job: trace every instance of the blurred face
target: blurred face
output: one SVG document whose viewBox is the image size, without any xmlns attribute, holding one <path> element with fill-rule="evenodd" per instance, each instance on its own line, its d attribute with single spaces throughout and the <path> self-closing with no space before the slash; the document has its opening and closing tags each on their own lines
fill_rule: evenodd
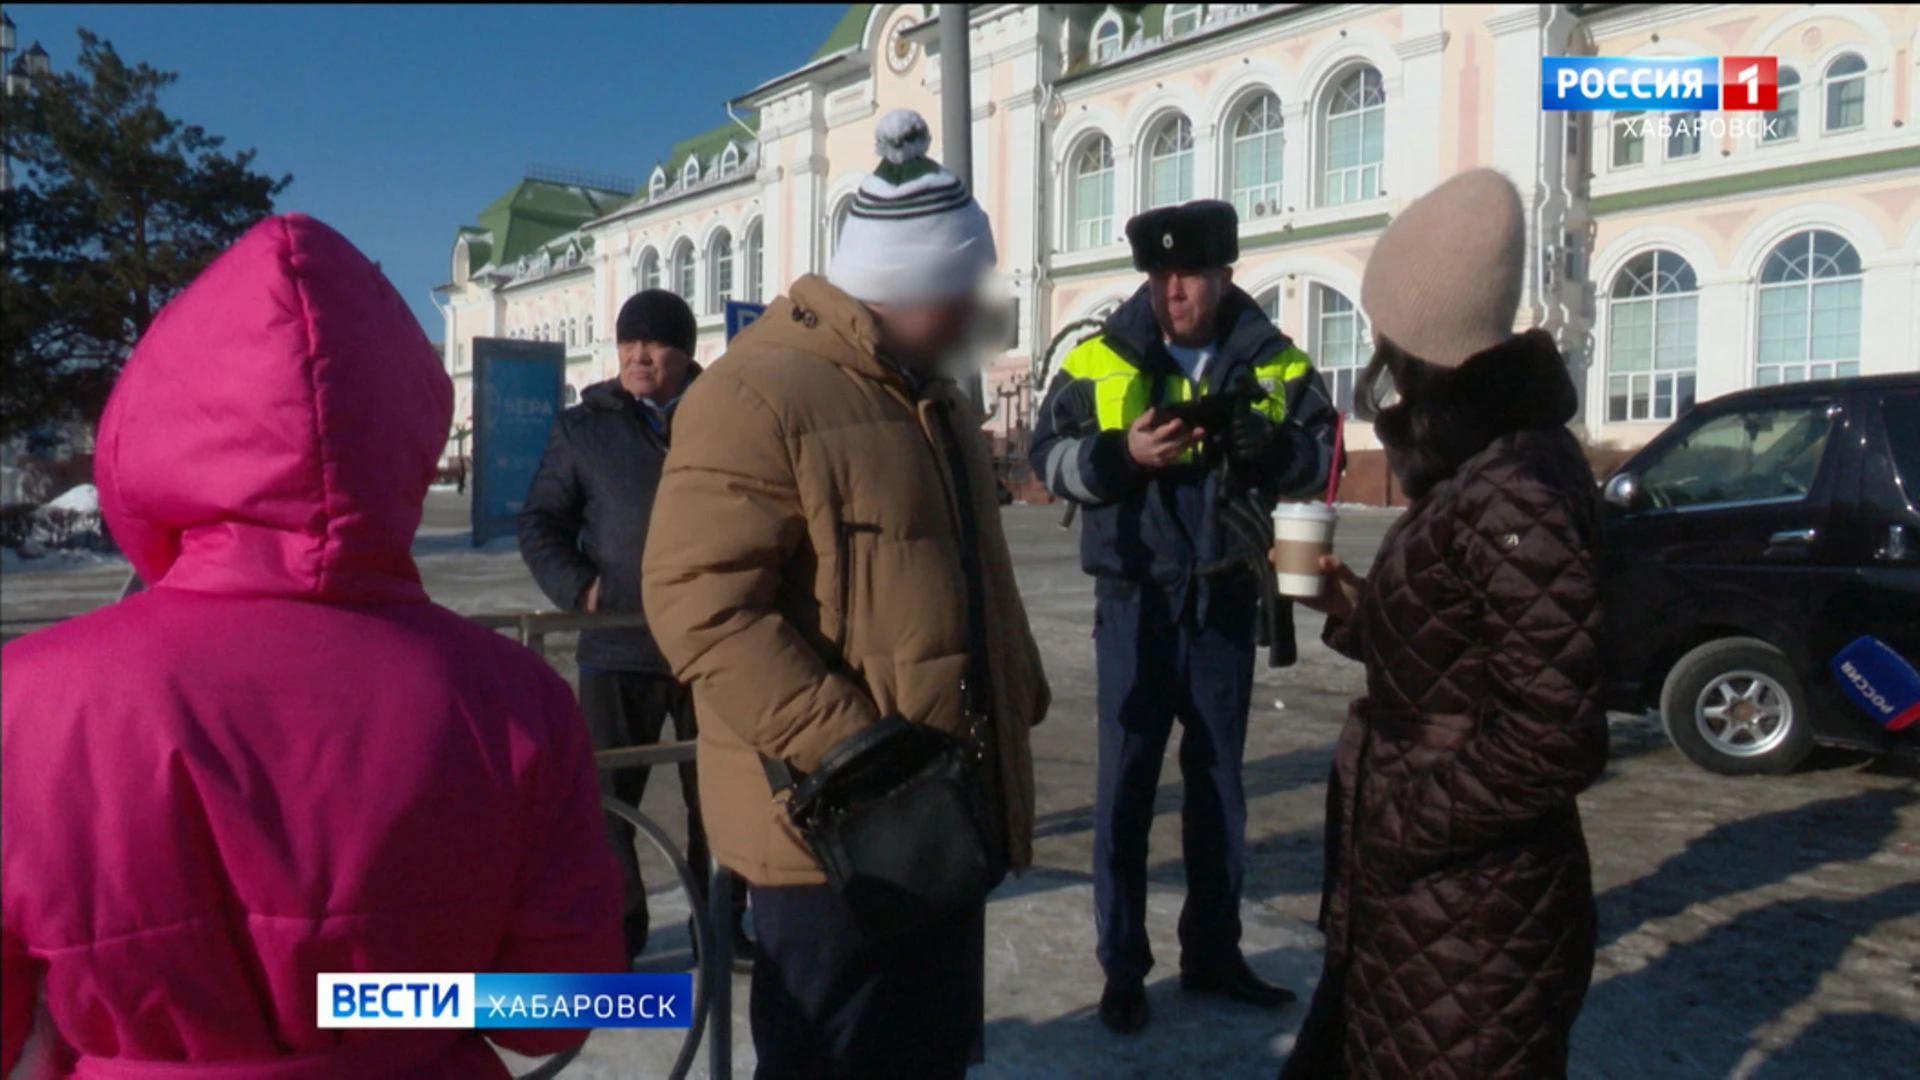
<svg viewBox="0 0 1920 1080">
<path fill-rule="evenodd" d="M 871 305 L 880 325 L 883 351 L 898 364 L 920 373 L 934 374 L 954 363 L 968 340 L 980 313 L 979 299 L 971 294 L 960 299 L 938 304 L 904 305 Z"/>
<path fill-rule="evenodd" d="M 1230 267 L 1195 271 L 1156 271 L 1149 274 L 1150 296 L 1153 313 L 1162 332 L 1173 344 L 1196 348 L 1212 343 L 1219 304 L 1232 280 Z"/>
<path fill-rule="evenodd" d="M 622 388 L 636 398 L 647 398 L 663 405 L 677 397 L 684 388 L 691 359 L 688 354 L 675 347 L 655 342 L 619 342 L 617 349 L 620 366 L 619 379 Z"/>
</svg>

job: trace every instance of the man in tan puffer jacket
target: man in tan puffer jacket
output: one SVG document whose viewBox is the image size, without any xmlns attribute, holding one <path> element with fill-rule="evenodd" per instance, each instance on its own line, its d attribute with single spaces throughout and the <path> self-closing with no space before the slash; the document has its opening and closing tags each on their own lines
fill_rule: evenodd
<svg viewBox="0 0 1920 1080">
<path fill-rule="evenodd" d="M 702 719 L 698 765 L 705 823 L 715 858 L 750 881 L 759 950 L 750 1006 L 760 1077 L 961 1077 L 978 1056 L 983 1002 L 983 905 L 884 943 L 864 939 L 775 797 L 761 755 L 805 775 L 837 744 L 888 715 L 967 736 L 967 698 L 988 711 L 985 778 L 1001 845 L 1014 869 L 1031 863 L 1034 794 L 1028 729 L 1043 718 L 1050 698 L 1000 527 L 995 478 L 976 412 L 947 372 L 976 312 L 975 289 L 995 259 L 987 218 L 953 175 L 925 158 L 929 133 L 919 116 L 900 110 L 880 122 L 881 168 L 862 185 L 827 279 L 806 275 L 751 325 L 682 400 L 644 560 L 644 605 L 660 648 L 693 692 Z"/>
</svg>

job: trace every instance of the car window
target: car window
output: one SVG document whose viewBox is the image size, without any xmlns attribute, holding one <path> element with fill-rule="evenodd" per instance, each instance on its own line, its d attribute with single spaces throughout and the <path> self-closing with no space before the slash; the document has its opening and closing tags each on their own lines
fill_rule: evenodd
<svg viewBox="0 0 1920 1080">
<path fill-rule="evenodd" d="M 1759 406 L 1709 419 L 1644 466 L 1639 477 L 1645 503 L 1654 508 L 1686 508 L 1804 497 L 1813 486 L 1832 426 L 1830 400 Z"/>
<path fill-rule="evenodd" d="M 1883 420 L 1897 476 L 1910 505 L 1920 506 L 1920 394 L 1889 395 L 1882 403 Z"/>
</svg>

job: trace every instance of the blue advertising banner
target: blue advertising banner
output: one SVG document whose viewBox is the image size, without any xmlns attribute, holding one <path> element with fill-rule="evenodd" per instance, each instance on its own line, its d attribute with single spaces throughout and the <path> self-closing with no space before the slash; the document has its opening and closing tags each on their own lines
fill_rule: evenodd
<svg viewBox="0 0 1920 1080">
<path fill-rule="evenodd" d="M 560 343 L 498 338 L 475 338 L 472 343 L 475 404 L 473 439 L 472 537 L 475 547 L 517 532 L 516 520 L 541 460 L 549 432 L 561 407 L 564 386 L 565 349 Z"/>
<path fill-rule="evenodd" d="M 728 301 L 725 306 L 725 337 L 729 341 L 748 325 L 757 319 L 766 309 L 766 305 L 735 301 Z"/>
</svg>

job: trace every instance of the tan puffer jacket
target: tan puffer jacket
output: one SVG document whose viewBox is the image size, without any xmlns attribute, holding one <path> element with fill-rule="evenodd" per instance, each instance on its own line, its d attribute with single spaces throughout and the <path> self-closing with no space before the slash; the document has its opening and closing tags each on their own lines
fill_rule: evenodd
<svg viewBox="0 0 1920 1080">
<path fill-rule="evenodd" d="M 978 528 L 993 707 L 989 782 L 1014 868 L 1031 864 L 1034 791 L 1028 729 L 1044 717 L 1050 697 L 1000 526 L 995 477 L 976 413 L 953 382 L 933 381 L 914 396 L 903 377 L 877 358 L 877 326 L 867 309 L 818 277 L 808 276 L 772 305 L 689 390 L 674 419 L 673 442 L 655 505 L 643 570 L 644 605 L 660 648 L 693 692 L 701 722 L 698 765 L 705 825 L 716 859 L 757 885 L 819 884 L 825 878 L 773 796 L 759 753 L 811 772 L 828 748 L 890 713 L 961 736 L 968 729 L 961 696 L 969 639 L 967 595 L 944 423 L 957 435 L 966 461 L 965 487 Z"/>
</svg>

